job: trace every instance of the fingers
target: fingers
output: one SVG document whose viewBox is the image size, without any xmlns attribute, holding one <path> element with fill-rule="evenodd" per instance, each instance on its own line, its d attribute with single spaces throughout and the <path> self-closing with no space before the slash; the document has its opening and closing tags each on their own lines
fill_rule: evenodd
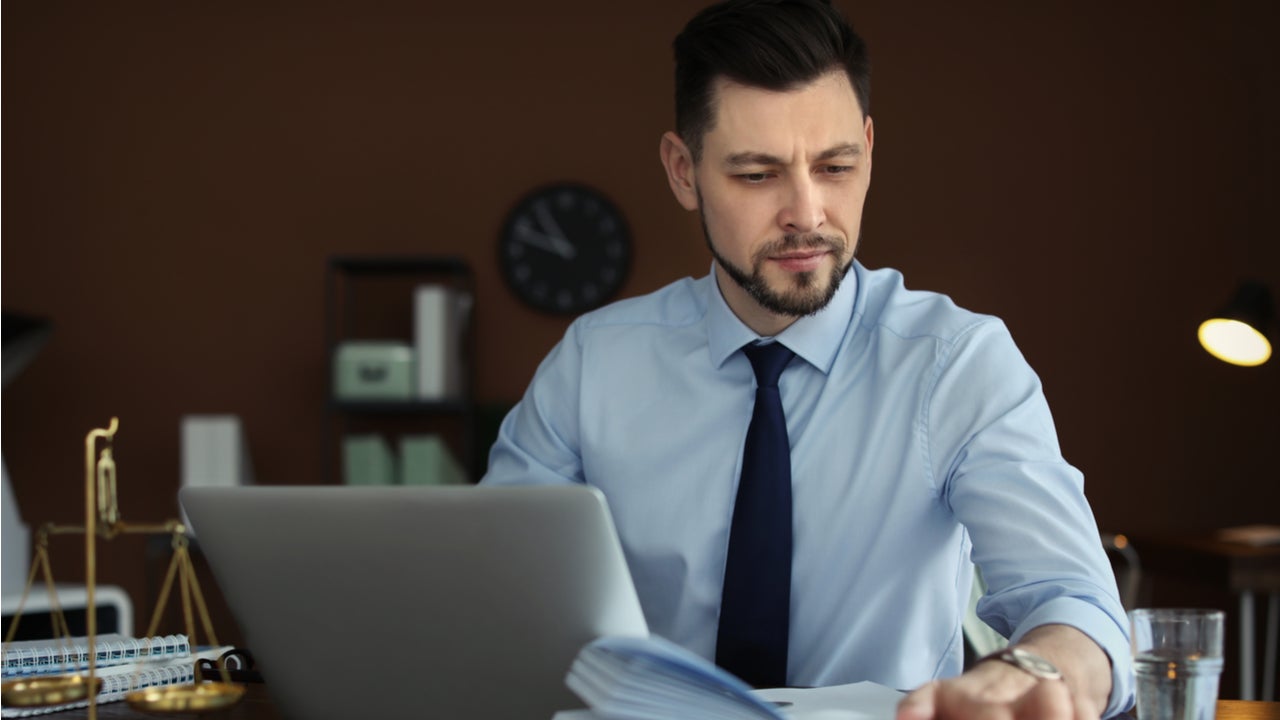
<svg viewBox="0 0 1280 720">
<path fill-rule="evenodd" d="M 896 720 L 1012 720 L 1013 714 L 1008 704 L 985 700 L 963 684 L 952 681 L 934 681 L 912 692 L 899 703 Z"/>
<path fill-rule="evenodd" d="M 894 720 L 1099 720 L 1099 712 L 1092 702 L 1082 697 L 1073 697 L 1065 683 L 1057 681 L 1043 681 L 1037 683 L 1013 702 L 994 701 L 955 681 L 933 681 L 908 694 L 899 703 Z"/>
<path fill-rule="evenodd" d="M 939 682 L 935 680 L 924 685 L 909 694 L 901 700 L 898 706 L 895 720 L 931 720 L 935 717 L 936 698 Z"/>
</svg>

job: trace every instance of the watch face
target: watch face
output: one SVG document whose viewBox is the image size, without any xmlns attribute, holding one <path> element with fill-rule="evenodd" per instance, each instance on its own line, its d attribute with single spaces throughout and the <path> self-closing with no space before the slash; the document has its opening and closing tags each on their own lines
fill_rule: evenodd
<svg viewBox="0 0 1280 720">
<path fill-rule="evenodd" d="M 537 189 L 519 201 L 505 220 L 499 242 L 499 262 L 508 285 L 523 302 L 539 310 L 560 314 L 577 314 L 601 305 L 613 297 L 623 284 L 629 267 L 631 250 L 629 231 L 619 210 L 599 192 L 580 185 L 560 184 Z"/>
<path fill-rule="evenodd" d="M 1014 647 L 1007 650 L 1006 656 L 1010 662 L 1040 678 L 1047 679 L 1059 679 L 1061 675 L 1057 668 L 1051 663 L 1043 658 L 1020 648 Z"/>
</svg>

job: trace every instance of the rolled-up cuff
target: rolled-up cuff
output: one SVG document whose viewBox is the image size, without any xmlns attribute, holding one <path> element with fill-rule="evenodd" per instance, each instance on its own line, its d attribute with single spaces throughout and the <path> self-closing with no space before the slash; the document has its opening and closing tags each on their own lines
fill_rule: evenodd
<svg viewBox="0 0 1280 720">
<path fill-rule="evenodd" d="M 1101 716 L 1105 718 L 1120 714 L 1130 709 L 1134 703 L 1134 679 L 1130 645 L 1126 619 L 1122 625 L 1105 611 L 1087 601 L 1071 597 L 1058 597 L 1040 606 L 1023 620 L 1012 635 L 1011 642 L 1016 643 L 1025 634 L 1036 627 L 1053 624 L 1067 625 L 1078 629 L 1097 643 L 1110 658 L 1112 686 L 1107 706 Z"/>
</svg>

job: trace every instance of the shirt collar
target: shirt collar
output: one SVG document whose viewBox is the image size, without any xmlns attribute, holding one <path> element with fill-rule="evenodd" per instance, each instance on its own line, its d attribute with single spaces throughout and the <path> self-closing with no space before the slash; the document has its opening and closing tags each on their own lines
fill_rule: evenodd
<svg viewBox="0 0 1280 720">
<path fill-rule="evenodd" d="M 836 294 L 828 305 L 817 314 L 800 318 L 775 338 L 823 373 L 829 372 L 852 317 L 857 293 L 859 264 L 855 262 L 844 278 Z M 713 264 L 709 277 L 707 305 L 707 330 L 711 362 L 719 369 L 732 354 L 748 343 L 759 340 L 760 336 L 744 324 L 729 307 L 720 292 Z"/>
</svg>

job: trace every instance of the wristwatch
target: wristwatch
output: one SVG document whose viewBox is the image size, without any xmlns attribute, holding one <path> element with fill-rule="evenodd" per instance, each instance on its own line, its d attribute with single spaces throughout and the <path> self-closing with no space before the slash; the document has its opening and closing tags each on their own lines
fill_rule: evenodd
<svg viewBox="0 0 1280 720">
<path fill-rule="evenodd" d="M 992 660 L 999 660 L 1012 665 L 1037 678 L 1047 680 L 1062 680 L 1062 674 L 1052 663 L 1040 656 L 1018 647 L 1009 647 L 984 657 L 979 661 Z"/>
</svg>

